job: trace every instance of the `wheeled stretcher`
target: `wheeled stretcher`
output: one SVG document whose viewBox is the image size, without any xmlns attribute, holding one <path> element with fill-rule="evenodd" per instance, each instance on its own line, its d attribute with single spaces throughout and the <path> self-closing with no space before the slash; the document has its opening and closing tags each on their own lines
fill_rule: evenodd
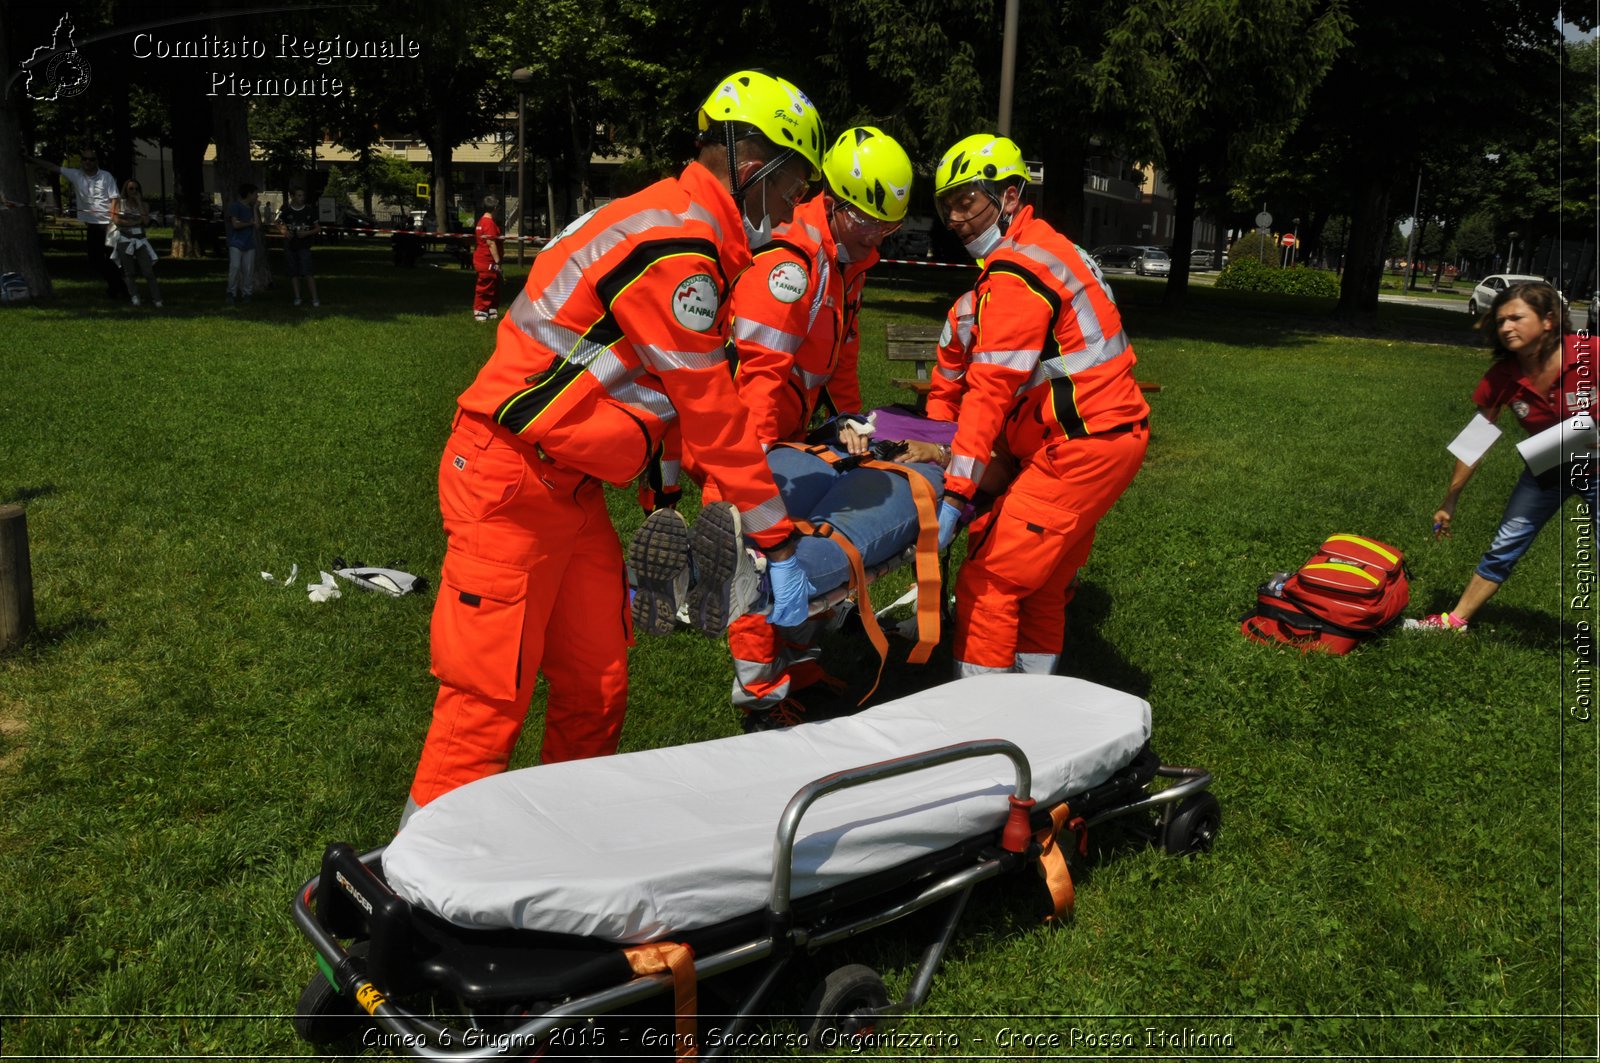
<svg viewBox="0 0 1600 1063">
<path fill-rule="evenodd" d="M 1075 678 L 1004 674 L 961 679 L 848 717 L 694 744 L 520 770 L 468 784 L 419 810 L 387 847 L 362 854 L 340 843 L 326 849 L 321 871 L 297 893 L 292 914 L 316 950 L 320 971 L 305 988 L 295 1024 L 303 1037 L 330 1044 L 364 1029 L 364 1041 L 425 1059 L 486 1059 L 588 1048 L 615 1054 L 654 1036 L 679 1056 L 715 1057 L 737 1051 L 758 1009 L 793 960 L 925 909 L 941 910 L 907 994 L 893 1003 L 872 971 L 853 964 L 829 975 L 808 1007 L 810 1035 L 863 1029 L 921 1004 L 975 885 L 1006 872 L 1036 865 L 1046 872 L 1058 917 L 1071 908 L 1071 884 L 1056 836 L 1122 816 L 1175 853 L 1209 848 L 1220 820 L 1206 771 L 1162 765 L 1150 748 L 1150 706 L 1141 699 Z M 718 1002 L 716 1036 L 699 1043 L 695 996 Z"/>
</svg>

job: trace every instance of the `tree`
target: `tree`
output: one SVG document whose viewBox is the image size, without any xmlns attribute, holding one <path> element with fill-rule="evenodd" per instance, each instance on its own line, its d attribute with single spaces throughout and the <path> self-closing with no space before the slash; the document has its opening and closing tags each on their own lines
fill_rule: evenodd
<svg viewBox="0 0 1600 1063">
<path fill-rule="evenodd" d="M 53 297 L 53 287 L 39 245 L 33 208 L 32 184 L 24 159 L 26 153 L 22 140 L 22 129 L 16 101 L 20 89 L 14 82 L 0 99 L 0 272 L 16 272 L 22 274 L 35 298 L 43 300 Z M 6 10 L 0 7 L 0 69 L 13 70 L 10 60 L 11 41 Z"/>
<path fill-rule="evenodd" d="M 1304 158 L 1315 151 L 1330 154 L 1335 161 L 1327 170 L 1321 190 L 1336 209 L 1351 216 L 1350 238 L 1337 315 L 1364 315 L 1376 312 L 1386 239 L 1394 220 L 1396 192 L 1413 187 L 1418 165 L 1425 152 L 1454 144 L 1482 145 L 1516 133 L 1554 97 L 1558 62 L 1556 21 L 1564 0 L 1501 0 L 1480 5 L 1428 0 L 1396 5 L 1392 0 L 1347 0 L 1354 24 L 1351 41 L 1312 95 L 1310 107 L 1293 140 L 1291 149 Z"/>
<path fill-rule="evenodd" d="M 1126 0 L 1107 37 L 1107 49 L 1098 62 L 1103 100 L 1119 100 L 1140 116 L 1139 127 L 1152 153 L 1175 188 L 1173 266 L 1165 295 L 1169 304 L 1180 300 L 1186 288 L 1196 206 L 1203 188 L 1217 193 L 1230 176 L 1271 156 L 1296 124 L 1312 93 L 1349 39 L 1350 23 L 1343 0 Z"/>
</svg>

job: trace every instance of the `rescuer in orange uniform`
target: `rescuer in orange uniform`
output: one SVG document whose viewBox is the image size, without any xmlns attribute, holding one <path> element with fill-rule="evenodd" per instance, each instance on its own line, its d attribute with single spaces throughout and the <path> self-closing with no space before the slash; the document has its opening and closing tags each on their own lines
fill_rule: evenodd
<svg viewBox="0 0 1600 1063">
<path fill-rule="evenodd" d="M 1021 470 L 997 501 L 970 529 L 968 555 L 957 581 L 954 653 L 958 675 L 1003 671 L 1052 672 L 1064 637 L 1064 607 L 1071 580 L 1088 555 L 1096 525 L 1135 477 L 1147 448 L 1149 410 L 1133 376 L 1135 356 L 1115 305 L 1093 269 L 1069 240 L 1020 203 L 1028 173 L 1019 148 L 1009 139 L 982 134 L 961 140 L 942 157 L 934 177 L 940 217 L 983 267 L 974 291 L 973 340 L 940 511 L 940 546 L 947 549 L 998 445 L 1015 457 Z"/>
<path fill-rule="evenodd" d="M 894 139 L 873 126 L 847 129 L 832 143 L 821 164 L 826 188 L 797 209 L 793 221 L 766 247 L 757 252 L 752 266 L 735 285 L 733 304 L 738 390 L 754 421 L 758 440 L 765 449 L 781 442 L 802 442 L 823 395 L 834 413 L 855 414 L 862 410 L 857 365 L 859 338 L 857 323 L 865 274 L 878 260 L 880 243 L 900 227 L 908 208 L 913 173 L 910 158 Z M 756 721 L 778 714 L 776 722 L 791 724 L 804 717 L 804 708 L 793 692 L 821 681 L 835 685 L 819 663 L 815 638 L 821 619 L 779 631 L 759 612 L 734 619 L 727 632 L 735 669 L 732 703 Z M 841 431 L 845 447 L 858 454 L 867 452 L 867 440 Z"/>
<path fill-rule="evenodd" d="M 448 545 L 431 630 L 432 669 L 441 685 L 405 815 L 451 789 L 505 768 L 524 722 L 538 672 L 549 682 L 541 760 L 548 763 L 615 752 L 627 698 L 628 595 L 621 546 L 607 515 L 602 483 L 627 484 L 643 471 L 671 425 L 677 424 L 685 451 L 718 480 L 732 523 L 766 555 L 774 593 L 781 597 L 798 570 L 781 564 L 793 555 L 792 528 L 732 381 L 726 358 L 729 286 L 818 176 L 823 134 L 820 118 L 804 93 L 780 78 L 747 70 L 724 79 L 699 110 L 700 152 L 681 174 L 581 217 L 538 255 L 524 287 L 499 327 L 496 349 L 464 394 L 440 465 L 440 497 Z"/>
</svg>

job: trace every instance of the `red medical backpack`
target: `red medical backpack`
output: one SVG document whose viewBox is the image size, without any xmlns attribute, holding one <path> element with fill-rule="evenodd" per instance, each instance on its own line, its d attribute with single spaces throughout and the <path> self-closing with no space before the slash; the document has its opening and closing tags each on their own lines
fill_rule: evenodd
<svg viewBox="0 0 1600 1063">
<path fill-rule="evenodd" d="M 1287 643 L 1305 651 L 1315 649 L 1341 655 L 1398 624 L 1409 599 L 1409 576 L 1400 550 L 1381 542 L 1349 533 L 1330 536 L 1304 565 L 1291 574 L 1281 574 L 1259 588 L 1257 607 L 1241 621 L 1241 631 L 1254 641 Z"/>
</svg>

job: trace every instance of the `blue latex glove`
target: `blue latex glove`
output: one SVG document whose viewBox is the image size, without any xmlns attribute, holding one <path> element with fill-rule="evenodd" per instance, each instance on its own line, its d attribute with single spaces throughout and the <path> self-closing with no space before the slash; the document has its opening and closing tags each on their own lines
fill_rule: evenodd
<svg viewBox="0 0 1600 1063">
<path fill-rule="evenodd" d="M 773 603 L 768 615 L 769 622 L 775 626 L 788 627 L 799 625 L 806 620 L 809 612 L 809 601 L 816 593 L 796 558 L 792 555 L 783 561 L 768 561 L 767 570 L 773 597 Z"/>
<path fill-rule="evenodd" d="M 947 501 L 941 503 L 938 515 L 939 528 L 938 551 L 942 554 L 948 550 L 959 528 L 962 511 Z"/>
</svg>

